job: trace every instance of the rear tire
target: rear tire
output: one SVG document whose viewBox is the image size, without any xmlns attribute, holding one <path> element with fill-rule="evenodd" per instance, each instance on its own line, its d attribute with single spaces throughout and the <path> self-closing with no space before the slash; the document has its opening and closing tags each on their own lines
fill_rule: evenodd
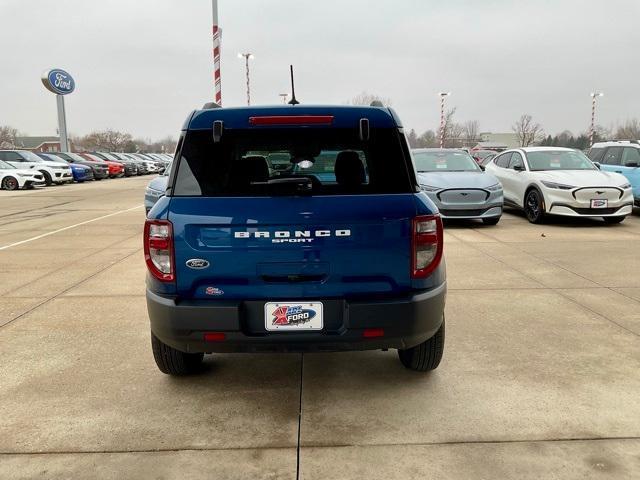
<svg viewBox="0 0 640 480">
<path fill-rule="evenodd" d="M 485 225 L 497 225 L 500 220 L 501 217 L 493 217 L 491 218 L 483 218 L 482 220 Z"/>
<path fill-rule="evenodd" d="M 436 369 L 439 365 L 443 356 L 445 335 L 445 322 L 444 317 L 441 325 L 437 332 L 430 338 L 424 342 L 414 347 L 403 350 L 399 349 L 398 353 L 401 363 L 408 369 L 423 372 L 430 371 Z"/>
<path fill-rule="evenodd" d="M 192 374 L 197 372 L 201 369 L 201 365 L 203 358 L 203 353 L 186 353 L 175 349 L 165 344 L 161 341 L 151 332 L 151 340 L 154 359 L 160 371 L 168 375 L 181 376 Z"/>
<path fill-rule="evenodd" d="M 604 222 L 607 224 L 617 224 L 622 222 L 625 218 L 625 216 L 617 216 L 613 217 L 603 217 Z"/>
<path fill-rule="evenodd" d="M 539 224 L 543 223 L 545 215 L 544 206 L 544 200 L 539 190 L 534 188 L 529 190 L 525 196 L 524 207 L 525 214 L 530 223 Z"/>
<path fill-rule="evenodd" d="M 11 176 L 8 176 L 3 179 L 1 187 L 2 189 L 11 190 L 17 190 L 19 187 L 19 183 L 17 179 Z"/>
</svg>

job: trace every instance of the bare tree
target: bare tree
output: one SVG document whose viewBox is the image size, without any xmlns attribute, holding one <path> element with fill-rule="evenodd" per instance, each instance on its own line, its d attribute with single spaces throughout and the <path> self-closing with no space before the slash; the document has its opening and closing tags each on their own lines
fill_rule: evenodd
<svg viewBox="0 0 640 480">
<path fill-rule="evenodd" d="M 438 146 L 438 142 L 436 134 L 433 130 L 427 130 L 417 138 L 417 147 L 422 148 L 430 148 Z"/>
<path fill-rule="evenodd" d="M 132 138 L 131 134 L 114 130 L 108 129 L 107 130 L 94 132 L 78 139 L 77 140 L 84 149 L 93 150 L 102 150 L 119 152 L 120 151 L 130 150 L 132 141 Z"/>
<path fill-rule="evenodd" d="M 453 118 L 456 111 L 455 107 L 447 111 L 445 115 L 445 119 L 443 129 L 439 133 L 442 137 L 444 141 L 444 147 L 449 148 L 453 148 L 462 146 L 462 138 L 464 131 L 464 126 L 454 122 Z"/>
<path fill-rule="evenodd" d="M 385 106 L 390 106 L 392 102 L 390 98 L 380 96 L 375 94 L 371 94 L 365 91 L 364 91 L 352 98 L 348 103 L 352 105 L 364 105 L 369 106 L 373 101 L 381 102 Z"/>
<path fill-rule="evenodd" d="M 530 114 L 523 114 L 512 127 L 512 129 L 515 133 L 518 139 L 519 145 L 525 147 L 544 140 L 544 132 L 540 124 L 534 122 Z"/>
<path fill-rule="evenodd" d="M 7 149 L 11 149 L 16 147 L 16 139 L 18 132 L 15 128 L 8 126 L 0 126 L 0 148 Z"/>
<path fill-rule="evenodd" d="M 617 127 L 615 138 L 621 140 L 640 140 L 640 122 L 636 118 L 625 121 L 624 125 Z"/>
<path fill-rule="evenodd" d="M 465 141 L 469 147 L 473 146 L 479 139 L 479 122 L 476 120 L 472 120 L 466 122 L 463 126 L 464 133 L 464 137 Z"/>
</svg>

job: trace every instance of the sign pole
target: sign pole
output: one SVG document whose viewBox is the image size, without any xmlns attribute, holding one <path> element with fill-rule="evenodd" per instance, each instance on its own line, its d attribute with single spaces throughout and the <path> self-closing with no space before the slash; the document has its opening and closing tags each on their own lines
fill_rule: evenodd
<svg viewBox="0 0 640 480">
<path fill-rule="evenodd" d="M 42 75 L 41 80 L 45 88 L 56 95 L 58 122 L 58 131 L 61 151 L 66 152 L 70 152 L 67 129 L 64 96 L 71 93 L 75 90 L 75 81 L 69 73 L 60 69 L 51 69 L 46 71 Z"/>
<path fill-rule="evenodd" d="M 60 142 L 60 147 L 62 152 L 70 152 L 67 132 L 66 117 L 65 107 L 64 100 L 64 95 L 56 95 L 57 104 L 58 122 L 58 126 Z"/>
</svg>

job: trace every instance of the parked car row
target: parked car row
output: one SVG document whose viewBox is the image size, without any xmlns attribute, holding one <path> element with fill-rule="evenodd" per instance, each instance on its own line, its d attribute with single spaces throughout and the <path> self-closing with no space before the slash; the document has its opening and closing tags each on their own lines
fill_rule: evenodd
<svg viewBox="0 0 640 480">
<path fill-rule="evenodd" d="M 488 153 L 480 158 L 473 158 L 462 149 L 417 149 L 413 151 L 414 161 L 421 187 L 438 207 L 442 218 L 480 219 L 487 224 L 498 224 L 504 206 L 514 207 L 523 211 L 531 223 L 542 223 L 548 215 L 579 217 L 600 217 L 608 224 L 620 223 L 628 215 L 632 213 L 634 204 L 640 207 L 640 144 L 631 140 L 595 144 L 589 153 L 590 158 L 578 150 L 558 147 L 531 147 L 511 149 L 500 153 Z"/>
<path fill-rule="evenodd" d="M 51 152 L 43 153 L 24 150 L 0 150 L 0 189 L 13 190 L 24 188 L 32 188 L 37 185 L 50 185 L 76 182 L 80 183 L 87 181 L 164 172 L 172 158 L 169 154 L 141 153 L 88 152 Z"/>
</svg>

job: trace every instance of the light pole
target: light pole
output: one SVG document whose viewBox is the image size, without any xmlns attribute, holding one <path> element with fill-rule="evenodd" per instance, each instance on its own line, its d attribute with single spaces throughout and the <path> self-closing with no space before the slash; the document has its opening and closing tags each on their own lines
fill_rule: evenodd
<svg viewBox="0 0 640 480">
<path fill-rule="evenodd" d="M 440 100 L 440 107 L 441 111 L 440 120 L 440 149 L 444 148 L 444 144 L 445 122 L 445 98 L 451 94 L 451 92 L 439 92 Z"/>
<path fill-rule="evenodd" d="M 214 95 L 215 101 L 218 105 L 222 106 L 221 83 L 220 61 L 221 45 L 221 31 L 218 20 L 218 0 L 212 0 L 212 31 L 213 51 L 214 73 Z"/>
<path fill-rule="evenodd" d="M 591 123 L 590 128 L 590 148 L 593 144 L 593 139 L 595 131 L 595 117 L 596 99 L 597 97 L 601 97 L 605 94 L 602 92 L 592 92 L 590 95 L 592 99 Z"/>
<path fill-rule="evenodd" d="M 249 60 L 254 58 L 253 54 L 246 52 L 248 53 L 238 53 L 238 58 L 244 58 L 245 60 L 246 76 L 246 83 L 247 91 L 246 89 L 247 99 L 247 105 L 251 105 L 250 96 L 250 77 L 249 64 Z"/>
<path fill-rule="evenodd" d="M 283 99 L 283 103 L 285 104 L 287 103 L 288 93 L 282 93 L 278 95 Z"/>
</svg>

